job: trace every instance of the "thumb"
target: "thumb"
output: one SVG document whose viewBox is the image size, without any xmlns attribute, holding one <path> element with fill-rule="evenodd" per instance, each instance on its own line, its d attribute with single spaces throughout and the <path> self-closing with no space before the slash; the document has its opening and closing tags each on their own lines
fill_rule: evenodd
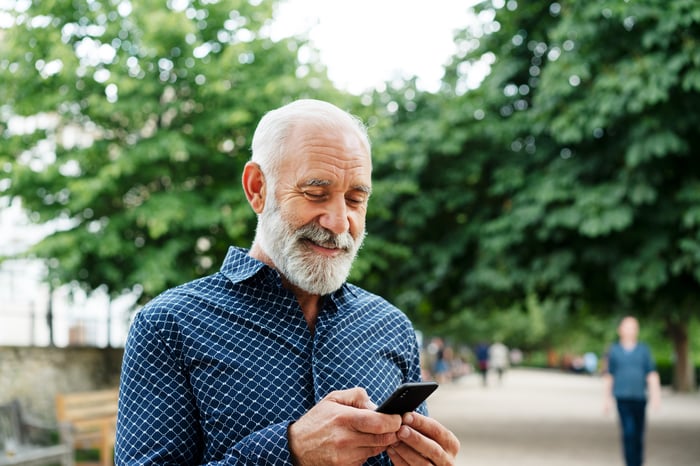
<svg viewBox="0 0 700 466">
<path fill-rule="evenodd" d="M 326 399 L 341 404 L 361 409 L 372 409 L 376 406 L 371 401 L 365 389 L 360 387 L 355 388 L 330 392 L 326 397 Z"/>
</svg>

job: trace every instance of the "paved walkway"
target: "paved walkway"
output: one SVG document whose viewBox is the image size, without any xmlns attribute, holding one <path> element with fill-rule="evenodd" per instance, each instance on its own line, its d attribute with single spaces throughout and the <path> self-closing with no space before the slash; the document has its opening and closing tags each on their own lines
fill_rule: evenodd
<svg viewBox="0 0 700 466">
<path fill-rule="evenodd" d="M 438 419 L 457 434 L 462 444 L 457 466 L 623 466 L 616 413 L 605 416 L 602 412 L 602 378 L 540 370 L 515 369 L 508 372 L 500 386 L 494 375 L 490 378 L 488 387 L 483 387 L 477 375 L 469 375 L 454 383 L 442 384 L 429 400 L 428 406 L 432 416 Z M 660 410 L 648 412 L 646 466 L 700 466 L 700 394 L 680 395 L 664 390 Z"/>
</svg>

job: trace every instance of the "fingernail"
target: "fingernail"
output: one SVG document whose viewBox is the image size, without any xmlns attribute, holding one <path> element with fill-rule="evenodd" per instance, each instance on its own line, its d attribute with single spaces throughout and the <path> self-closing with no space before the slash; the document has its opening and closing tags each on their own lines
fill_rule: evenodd
<svg viewBox="0 0 700 466">
<path fill-rule="evenodd" d="M 406 414 L 404 417 L 404 423 L 407 424 L 411 424 L 413 421 L 413 415 L 411 414 Z"/>
<path fill-rule="evenodd" d="M 404 439 L 408 438 L 410 434 L 410 430 L 406 427 L 402 427 L 399 431 L 398 433 L 398 437 Z"/>
</svg>

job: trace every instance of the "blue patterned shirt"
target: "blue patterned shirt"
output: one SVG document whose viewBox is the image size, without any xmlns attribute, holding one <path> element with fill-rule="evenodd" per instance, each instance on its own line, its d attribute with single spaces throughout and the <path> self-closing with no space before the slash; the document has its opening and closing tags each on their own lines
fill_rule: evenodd
<svg viewBox="0 0 700 466">
<path fill-rule="evenodd" d="M 115 456 L 116 465 L 157 464 L 291 464 L 287 440 L 287 427 L 333 390 L 364 387 L 373 401 L 379 405 L 400 383 L 420 380 L 419 352 L 414 330 L 406 316 L 382 298 L 349 284 L 325 298 L 313 333 L 310 332 L 294 294 L 284 288 L 278 272 L 248 255 L 247 250 L 231 247 L 220 272 L 166 291 L 138 312 L 129 332 L 122 367 Z M 384 453 L 368 460 L 367 465 L 387 465 L 392 463 Z"/>
</svg>

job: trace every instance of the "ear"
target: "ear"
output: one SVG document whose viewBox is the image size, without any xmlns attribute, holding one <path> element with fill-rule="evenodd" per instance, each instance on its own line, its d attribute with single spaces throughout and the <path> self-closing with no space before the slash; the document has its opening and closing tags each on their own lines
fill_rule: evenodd
<svg viewBox="0 0 700 466">
<path fill-rule="evenodd" d="M 242 185 L 248 201 L 255 213 L 258 214 L 262 213 L 265 203 L 266 189 L 265 178 L 259 165 L 253 162 L 247 162 L 244 168 L 242 178 Z"/>
</svg>

